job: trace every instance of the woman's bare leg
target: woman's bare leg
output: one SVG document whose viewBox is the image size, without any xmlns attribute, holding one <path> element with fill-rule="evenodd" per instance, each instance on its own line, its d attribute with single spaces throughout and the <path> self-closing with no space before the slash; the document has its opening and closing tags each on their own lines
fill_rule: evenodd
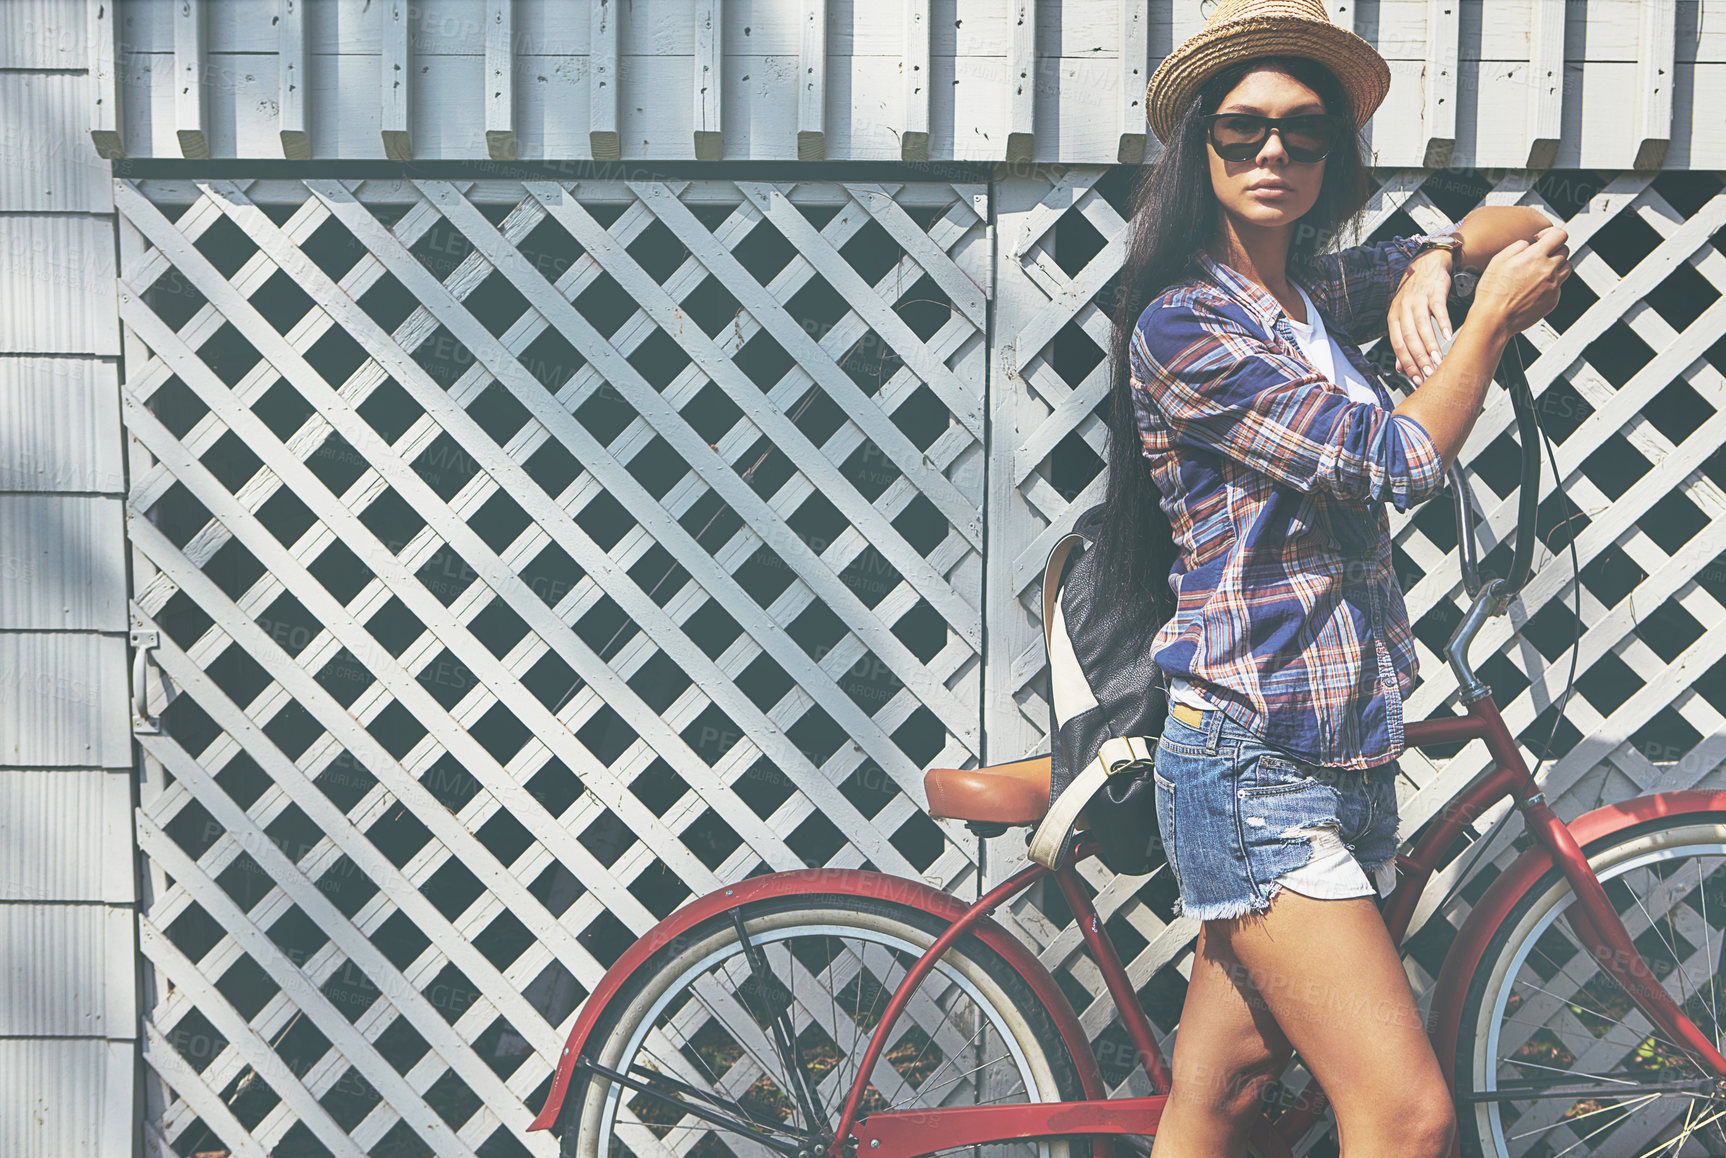
<svg viewBox="0 0 1726 1158">
<path fill-rule="evenodd" d="M 1452 1101 L 1398 955 L 1379 912 L 1371 899 L 1315 900 L 1284 889 L 1263 916 L 1207 923 L 1206 937 L 1245 968 L 1248 982 L 1335 1106 L 1342 1158 L 1439 1158 L 1448 1153 L 1455 1129 Z M 1157 1158 L 1186 1158 L 1178 1150 Z"/>
<path fill-rule="evenodd" d="M 1244 1154 L 1251 1124 L 1260 1108 L 1263 1090 L 1286 1066 L 1291 1048 L 1227 944 L 1227 937 L 1213 938 L 1208 922 L 1198 941 L 1171 1063 L 1174 1082 L 1155 1140 L 1153 1158 L 1236 1158 Z"/>
</svg>

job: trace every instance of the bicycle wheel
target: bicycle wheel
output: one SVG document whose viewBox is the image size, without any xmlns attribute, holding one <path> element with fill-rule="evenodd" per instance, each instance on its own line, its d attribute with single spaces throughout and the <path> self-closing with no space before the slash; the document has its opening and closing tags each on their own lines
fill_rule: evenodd
<svg viewBox="0 0 1726 1158">
<path fill-rule="evenodd" d="M 807 895 L 758 902 L 704 923 L 649 958 L 596 1026 L 589 1055 L 612 1076 L 580 1071 L 568 1097 L 561 1152 L 568 1158 L 708 1158 L 816 1155 L 826 1148 L 872 1032 L 900 979 L 946 926 L 940 919 L 903 904 L 841 895 Z M 962 938 L 934 967 L 899 1020 L 868 1087 L 863 1111 L 1084 1098 L 1077 1068 L 1033 988 L 975 935 Z M 1007 1143 L 980 1148 L 992 1158 L 1089 1158 L 1087 1142 Z"/>
<path fill-rule="evenodd" d="M 1463 1154 L 1551 1158 L 1561 1155 L 1638 1158 L 1726 1154 L 1726 1100 L 1714 1082 L 1677 1047 L 1657 1033 L 1577 939 L 1564 914 L 1576 897 L 1558 869 L 1548 871 L 1519 899 L 1488 945 L 1464 1003 L 1455 1074 Z M 1726 814 L 1701 813 L 1661 818 L 1600 840 L 1586 852 L 1642 956 L 1675 999 L 1706 1033 L 1720 1042 L 1726 978 L 1720 975 L 1726 932 Z"/>
</svg>

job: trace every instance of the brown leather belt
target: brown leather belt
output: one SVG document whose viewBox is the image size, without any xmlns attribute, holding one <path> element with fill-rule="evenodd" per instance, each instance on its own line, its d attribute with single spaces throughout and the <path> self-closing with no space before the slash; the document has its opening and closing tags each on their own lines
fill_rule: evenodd
<svg viewBox="0 0 1726 1158">
<path fill-rule="evenodd" d="M 1169 706 L 1169 715 L 1196 728 L 1202 726 L 1203 714 L 1200 710 L 1179 702 L 1171 702 Z"/>
</svg>

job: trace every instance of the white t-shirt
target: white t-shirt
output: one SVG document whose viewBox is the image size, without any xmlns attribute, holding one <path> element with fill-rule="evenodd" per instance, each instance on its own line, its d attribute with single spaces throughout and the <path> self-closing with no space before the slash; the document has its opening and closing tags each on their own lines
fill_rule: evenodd
<svg viewBox="0 0 1726 1158">
<path fill-rule="evenodd" d="M 1329 335 L 1314 303 L 1300 285 L 1290 282 L 1304 302 L 1307 322 L 1303 324 L 1288 315 L 1288 321 L 1303 352 L 1318 370 L 1330 381 L 1344 387 L 1353 401 L 1379 405 L 1378 397 L 1348 359 L 1334 338 Z"/>
<path fill-rule="evenodd" d="M 1335 338 L 1329 335 L 1314 303 L 1299 285 L 1290 281 L 1304 303 L 1307 322 L 1303 324 L 1284 312 L 1301 350 L 1326 379 L 1344 387 L 1352 401 L 1380 405 L 1378 397 L 1342 351 Z M 1178 675 L 1169 679 L 1169 700 L 1202 710 L 1213 709 L 1214 705 L 1199 696 L 1188 681 Z"/>
</svg>

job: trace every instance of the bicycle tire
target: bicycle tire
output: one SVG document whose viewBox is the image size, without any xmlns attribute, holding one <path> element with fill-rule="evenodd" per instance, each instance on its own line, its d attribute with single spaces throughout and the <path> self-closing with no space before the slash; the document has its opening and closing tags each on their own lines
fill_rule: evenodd
<svg viewBox="0 0 1726 1158">
<path fill-rule="evenodd" d="M 1464 1000 L 1454 1075 L 1464 1158 L 1546 1158 L 1567 1152 L 1600 1158 L 1726 1154 L 1726 1107 L 1704 1073 L 1646 1026 L 1629 999 L 1579 944 L 1562 915 L 1576 895 L 1556 866 L 1526 889 L 1489 940 Z M 1703 1029 L 1719 1040 L 1726 977 L 1719 976 L 1726 935 L 1726 812 L 1665 816 L 1601 838 L 1584 850 L 1650 967 Z"/>
<path fill-rule="evenodd" d="M 796 1039 L 813 1038 L 804 1069 L 827 1074 L 813 1092 L 830 1135 L 869 1032 L 902 972 L 947 926 L 943 919 L 902 903 L 838 894 L 811 894 L 751 902 L 739 910 L 744 928 L 770 970 L 770 982 L 757 985 L 731 913 L 709 919 L 655 953 L 614 997 L 592 1031 L 590 1057 L 619 1074 L 634 1065 L 732 1099 L 733 1115 L 745 1111 L 793 1131 L 802 1124 L 791 1076 L 768 1073 L 777 1057 L 765 1046 L 774 1011 L 759 995 L 771 992 L 774 1006 L 789 1011 Z M 1005 1093 L 988 1101 L 1074 1101 L 1085 1097 L 1077 1066 L 1035 990 L 1003 958 L 973 934 L 960 939 L 919 987 L 920 1006 L 900 1018 L 870 1089 L 899 1080 L 898 1101 L 910 1090 L 938 1104 L 974 1104 L 987 1086 Z M 578 1071 L 566 1100 L 561 1145 L 563 1158 L 669 1157 L 772 1153 L 732 1130 L 689 1119 L 655 1098 L 643 1098 L 590 1071 Z M 999 1143 L 981 1148 L 993 1156 L 1040 1155 L 1044 1158 L 1090 1158 L 1088 1141 Z M 954 1067 L 955 1044 L 968 1019 L 979 1025 L 969 1041 L 998 1037 L 1000 1054 L 966 1075 L 973 1059 Z M 733 1070 L 746 1061 L 761 1074 L 740 1094 Z M 825 972 L 810 964 L 817 946 L 826 946 Z M 926 1057 L 932 1048 L 942 1059 L 932 1069 Z M 835 1059 L 843 1037 L 853 1049 Z M 831 1003 L 826 1010 L 811 1010 L 824 995 Z M 915 1057 L 902 1056 L 921 1039 Z"/>
</svg>

